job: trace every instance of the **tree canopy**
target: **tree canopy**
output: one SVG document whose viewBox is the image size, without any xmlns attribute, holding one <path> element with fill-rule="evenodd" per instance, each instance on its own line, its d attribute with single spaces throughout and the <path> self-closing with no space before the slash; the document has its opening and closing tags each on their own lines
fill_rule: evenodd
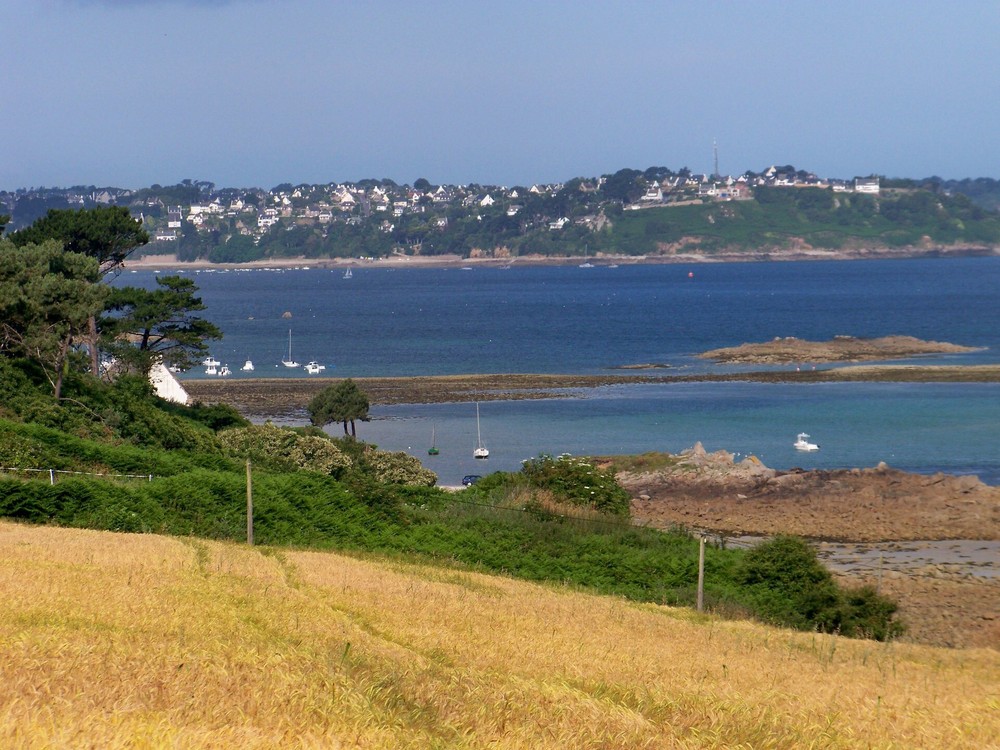
<svg viewBox="0 0 1000 750">
<path fill-rule="evenodd" d="M 75 339 L 85 334 L 89 320 L 101 310 L 110 291 L 108 287 L 98 284 L 98 265 L 95 259 L 79 253 L 65 251 L 57 241 L 51 240 L 18 248 L 7 238 L 0 241 L 0 351 L 30 359 L 41 366 L 52 385 L 55 398 L 59 398 L 68 355 Z"/>
<path fill-rule="evenodd" d="M 355 436 L 355 420 L 370 421 L 368 414 L 370 404 L 367 395 L 349 378 L 324 388 L 309 402 L 308 409 L 312 423 L 321 427 L 334 422 L 342 422 L 345 435 Z"/>
<path fill-rule="evenodd" d="M 120 206 L 105 206 L 91 209 L 69 210 L 52 209 L 28 227 L 11 234 L 11 238 L 15 245 L 22 247 L 29 244 L 37 244 L 49 239 L 59 240 L 67 252 L 80 253 L 97 259 L 101 276 L 118 268 L 133 251 L 149 242 L 149 235 L 142 227 L 141 222 L 131 216 L 127 208 Z"/>
<path fill-rule="evenodd" d="M 194 314 L 206 307 L 196 295 L 197 288 L 192 280 L 173 276 L 157 278 L 158 289 L 148 290 L 135 287 L 116 288 L 112 291 L 106 309 L 112 314 L 102 318 L 100 326 L 104 340 L 104 348 L 131 369 L 147 374 L 157 358 L 167 364 L 185 369 L 192 366 L 208 351 L 207 340 L 223 338 L 221 330 L 210 322 Z"/>
</svg>

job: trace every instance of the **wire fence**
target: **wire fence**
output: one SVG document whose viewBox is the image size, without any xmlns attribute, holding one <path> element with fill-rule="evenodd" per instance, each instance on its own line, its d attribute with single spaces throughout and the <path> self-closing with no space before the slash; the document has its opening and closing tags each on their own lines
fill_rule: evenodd
<svg viewBox="0 0 1000 750">
<path fill-rule="evenodd" d="M 536 518 L 541 514 L 559 522 L 569 522 L 586 526 L 626 530 L 649 529 L 663 532 L 659 528 L 623 519 L 593 517 L 513 505 L 499 505 L 462 499 L 452 494 L 448 504 L 478 508 L 493 512 L 522 513 Z M 864 575 L 861 570 L 872 571 L 868 574 L 878 578 L 893 571 L 905 573 L 907 577 L 934 579 L 940 579 L 953 571 L 942 571 L 926 572 L 909 565 L 893 565 L 890 561 L 864 562 L 869 556 L 860 555 L 853 559 L 835 561 L 832 565 L 840 571 L 852 570 L 857 574 Z M 152 482 L 155 474 L 103 473 L 44 468 L 0 467 L 0 474 L 6 473 L 47 476 L 50 484 L 55 485 L 60 476 L 92 477 L 102 479 L 122 479 Z M 721 548 L 751 549 L 768 540 L 767 536 L 756 539 L 741 539 L 716 532 L 694 529 L 685 529 L 695 539 L 703 535 L 709 544 Z M 965 569 L 971 565 L 966 561 L 942 561 L 936 565 Z"/>
<path fill-rule="evenodd" d="M 61 475 L 82 476 L 103 478 L 110 479 L 138 479 L 151 482 L 154 478 L 154 474 L 128 474 L 87 472 L 46 468 L 0 467 L 0 473 L 44 474 L 48 476 L 50 484 L 56 484 L 57 477 Z"/>
</svg>

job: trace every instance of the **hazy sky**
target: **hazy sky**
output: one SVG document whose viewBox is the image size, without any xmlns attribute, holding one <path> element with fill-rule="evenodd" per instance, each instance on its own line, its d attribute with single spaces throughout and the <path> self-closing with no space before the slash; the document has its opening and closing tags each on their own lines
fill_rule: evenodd
<svg viewBox="0 0 1000 750">
<path fill-rule="evenodd" d="M 734 174 L 782 163 L 830 176 L 1000 177 L 1000 3 L 993 1 L 931 2 L 908 0 L 733 1 L 439 0 L 0 0 L 3 40 L 0 44 L 0 189 L 87 184 L 139 187 L 191 178 L 239 188 L 391 177 L 398 182 L 521 184 L 558 181 L 656 165 L 711 173 L 715 138 L 721 172 Z"/>
</svg>

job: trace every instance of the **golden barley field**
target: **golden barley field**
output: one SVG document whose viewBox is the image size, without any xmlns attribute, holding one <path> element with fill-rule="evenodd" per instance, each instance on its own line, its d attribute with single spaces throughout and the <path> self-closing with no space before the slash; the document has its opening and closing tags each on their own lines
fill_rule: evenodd
<svg viewBox="0 0 1000 750">
<path fill-rule="evenodd" d="M 37 527 L 1 522 L 0 544 L 0 748 L 623 748 L 997 748 L 1000 735 L 1000 654 L 991 650 L 954 651 L 906 644 L 881 644 L 785 631 L 649 605 L 450 569 L 324 553 L 256 548 L 191 539 Z"/>
</svg>

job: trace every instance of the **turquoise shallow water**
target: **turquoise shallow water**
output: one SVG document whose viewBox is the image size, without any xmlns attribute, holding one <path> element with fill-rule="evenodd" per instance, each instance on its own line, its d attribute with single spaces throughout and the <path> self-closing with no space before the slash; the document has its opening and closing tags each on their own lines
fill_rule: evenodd
<svg viewBox="0 0 1000 750">
<path fill-rule="evenodd" d="M 252 377 L 304 377 L 303 370 L 281 367 L 291 329 L 295 359 L 325 363 L 327 376 L 395 376 L 470 373 L 605 373 L 621 365 L 648 363 L 669 364 L 671 373 L 711 372 L 722 368 L 695 356 L 708 349 L 783 336 L 821 340 L 844 334 L 866 337 L 900 334 L 981 347 L 974 353 L 922 358 L 928 364 L 1000 363 L 1000 257 L 877 261 L 567 267 L 412 269 L 358 268 L 348 281 L 340 272 L 320 269 L 193 273 L 210 318 L 226 332 L 211 353 L 236 371 L 246 357 L 257 365 Z M 707 449 L 755 455 L 773 468 L 875 466 L 880 460 L 904 470 L 974 474 L 1000 485 L 1000 386 L 979 384 L 810 384 L 687 383 L 603 388 L 565 398 L 518 402 L 482 402 L 482 431 L 492 456 L 485 462 L 474 462 L 475 410 L 471 404 L 373 407 L 373 422 L 359 426 L 359 435 L 391 450 L 409 450 L 439 472 L 443 484 L 454 484 L 465 474 L 518 468 L 522 459 L 542 453 L 605 454 L 684 450 L 700 440 Z M 796 433 L 805 431 L 822 449 L 807 455 L 791 449 Z M 155 273 L 124 273 L 119 282 L 153 287 Z M 442 454 L 427 457 L 432 428 Z M 205 377 L 199 368 L 186 376 Z"/>
<path fill-rule="evenodd" d="M 409 451 L 438 473 L 442 484 L 456 484 L 464 474 L 518 469 L 523 459 L 541 454 L 635 454 L 650 451 L 679 452 L 700 441 L 708 451 L 724 449 L 742 457 L 751 454 L 776 469 L 870 467 L 882 461 L 896 468 L 926 473 L 976 474 L 990 484 L 1000 484 L 1000 385 L 951 385 L 837 384 L 785 385 L 736 383 L 682 384 L 606 387 L 577 396 L 546 400 L 481 402 L 481 434 L 492 455 L 485 461 L 471 458 L 476 441 L 475 408 L 470 404 L 409 405 L 373 408 L 371 422 L 359 425 L 359 435 L 385 449 Z M 792 448 L 797 432 L 808 432 L 821 450 L 805 454 Z M 426 456 L 433 429 L 440 456 Z"/>
</svg>

